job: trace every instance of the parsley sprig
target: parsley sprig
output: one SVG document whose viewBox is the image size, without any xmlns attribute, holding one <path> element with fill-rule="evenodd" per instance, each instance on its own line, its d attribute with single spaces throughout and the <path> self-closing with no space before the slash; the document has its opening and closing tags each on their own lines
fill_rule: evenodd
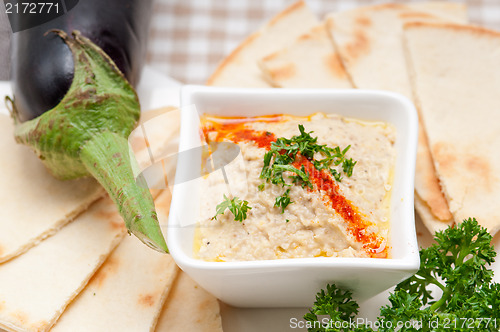
<svg viewBox="0 0 500 332">
<path fill-rule="evenodd" d="M 316 296 L 316 301 L 310 311 L 304 315 L 304 320 L 312 322 L 319 322 L 318 315 L 328 315 L 332 322 L 355 320 L 355 317 L 358 312 L 359 306 L 352 298 L 352 293 L 348 290 L 343 290 L 339 288 L 334 284 L 328 284 L 325 291 L 322 289 Z M 330 331 L 330 330 L 318 328 L 314 331 Z"/>
<path fill-rule="evenodd" d="M 419 328 L 404 328 L 400 331 L 435 331 L 439 332 L 452 331 L 498 331 L 500 320 L 500 284 L 493 282 L 493 271 L 486 267 L 493 263 L 496 254 L 491 244 L 491 235 L 473 219 L 469 218 L 457 226 L 436 233 L 434 245 L 420 251 L 421 266 L 418 272 L 413 276 L 397 285 L 396 289 L 389 297 L 390 304 L 381 308 L 378 322 L 380 327 L 378 331 L 396 331 L 398 326 L 412 326 L 412 322 L 422 322 Z M 358 312 L 358 304 L 352 300 L 351 292 L 341 290 L 334 285 L 328 285 L 326 289 L 318 293 L 314 305 L 303 318 L 313 326 L 321 326 L 308 331 L 374 331 L 370 326 L 358 326 L 354 329 L 334 329 L 335 326 L 351 326 L 342 322 L 353 320 Z M 435 299 L 427 287 L 434 284 L 441 289 L 443 293 Z M 320 324 L 318 315 L 328 315 L 331 319 L 330 324 Z"/>
<path fill-rule="evenodd" d="M 313 188 L 308 172 L 302 164 L 300 169 L 293 166 L 299 154 L 309 160 L 318 171 L 327 169 L 336 181 L 340 182 L 342 178 L 341 172 L 331 166 L 341 166 L 342 172 L 350 178 L 353 173 L 353 169 L 357 162 L 346 158 L 346 153 L 350 150 L 350 145 L 342 150 L 338 146 L 334 148 L 323 145 L 317 143 L 318 138 L 310 136 L 312 132 L 306 132 L 303 125 L 299 124 L 298 126 L 300 134 L 290 138 L 280 137 L 276 141 L 271 143 L 271 148 L 264 156 L 264 163 L 260 177 L 266 181 L 259 186 L 259 190 L 263 190 L 266 182 L 284 187 L 289 186 L 285 181 L 282 173 L 287 172 L 295 173 L 289 177 L 293 183 L 305 187 Z M 288 188 L 283 194 L 276 199 L 275 206 L 282 208 L 282 214 L 287 205 L 291 203 Z M 315 159 L 318 153 L 323 156 L 323 159 Z M 287 203 L 284 207 L 283 208 L 283 203 Z"/>
<path fill-rule="evenodd" d="M 281 213 L 284 213 L 285 208 L 290 204 L 292 203 L 290 197 L 289 198 L 290 188 L 287 188 L 284 193 L 276 198 L 274 206 L 277 207 L 281 208 Z"/>
<path fill-rule="evenodd" d="M 220 213 L 222 216 L 227 208 L 233 214 L 235 222 L 236 220 L 241 222 L 247 218 L 247 210 L 253 209 L 248 205 L 248 201 L 239 199 L 238 197 L 234 197 L 230 200 L 224 193 L 222 202 L 216 206 L 216 214 L 211 219 L 217 219 L 217 217 Z"/>
</svg>

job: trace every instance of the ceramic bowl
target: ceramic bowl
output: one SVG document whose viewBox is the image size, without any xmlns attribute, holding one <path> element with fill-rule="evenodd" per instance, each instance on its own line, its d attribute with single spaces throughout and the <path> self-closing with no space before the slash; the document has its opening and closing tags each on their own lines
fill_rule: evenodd
<svg viewBox="0 0 500 332">
<path fill-rule="evenodd" d="M 364 300 L 389 288 L 415 273 L 419 266 L 419 256 L 414 224 L 414 213 L 413 196 L 418 123 L 416 110 L 411 102 L 403 96 L 390 92 L 359 90 L 293 89 L 243 89 L 196 86 L 184 86 L 181 91 L 181 114 L 180 151 L 186 151 L 200 145 L 199 122 L 198 114 L 206 113 L 223 116 L 253 116 L 275 114 L 288 114 L 302 116 L 317 112 L 334 113 L 347 117 L 391 123 L 396 129 L 396 158 L 391 206 L 390 231 L 391 258 L 386 259 L 370 258 L 340 258 L 326 257 L 232 262 L 208 262 L 193 258 L 193 243 L 200 193 L 199 179 L 185 181 L 189 176 L 186 172 L 200 166 L 201 154 L 186 154 L 178 159 L 176 181 L 174 186 L 168 228 L 168 244 L 172 257 L 182 269 L 204 288 L 223 301 L 231 305 L 242 307 L 297 307 L 312 306 L 316 293 L 328 283 L 335 283 L 342 287 L 351 289 L 358 300 Z M 197 112 L 193 111 L 192 105 L 196 106 Z"/>
</svg>

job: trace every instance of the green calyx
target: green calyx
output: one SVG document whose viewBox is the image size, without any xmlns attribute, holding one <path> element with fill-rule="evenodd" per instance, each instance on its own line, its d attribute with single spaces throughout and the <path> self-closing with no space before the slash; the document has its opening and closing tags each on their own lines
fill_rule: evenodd
<svg viewBox="0 0 500 332">
<path fill-rule="evenodd" d="M 79 158 L 81 147 L 97 133 L 104 131 L 111 131 L 123 137 L 127 137 L 133 129 L 140 116 L 140 107 L 138 98 L 133 88 L 123 76 L 110 58 L 99 48 L 89 40 L 75 31 L 72 38 L 62 31 L 54 30 L 53 32 L 63 39 L 73 53 L 74 63 L 74 76 L 73 81 L 67 93 L 58 105 L 35 119 L 22 123 L 18 123 L 14 109 L 14 118 L 16 122 L 15 137 L 18 142 L 32 147 L 45 165 L 54 176 L 64 180 L 90 175 Z"/>
<path fill-rule="evenodd" d="M 127 139 L 109 131 L 105 131 L 95 135 L 84 145 L 80 154 L 82 162 L 88 170 L 103 186 L 118 207 L 119 211 L 125 222 L 127 229 L 136 236 L 144 243 L 156 250 L 167 251 L 165 242 L 158 224 L 158 220 L 152 197 L 148 189 L 137 185 L 133 175 L 130 163 L 130 151 Z"/>
<path fill-rule="evenodd" d="M 136 92 L 110 58 L 98 47 L 77 31 L 72 32 L 72 38 L 62 31 L 53 30 L 68 46 L 73 54 L 74 64 L 74 76 L 73 81 L 67 93 L 58 105 L 35 119 L 22 123 L 18 121 L 15 108 L 12 113 L 16 124 L 15 137 L 17 142 L 31 147 L 49 170 L 55 177 L 64 180 L 87 176 L 93 176 L 100 182 L 117 205 L 129 231 L 149 246 L 159 251 L 168 252 L 167 247 L 159 226 L 152 198 L 149 190 L 138 186 L 133 176 L 127 139 L 140 117 L 140 106 Z"/>
</svg>

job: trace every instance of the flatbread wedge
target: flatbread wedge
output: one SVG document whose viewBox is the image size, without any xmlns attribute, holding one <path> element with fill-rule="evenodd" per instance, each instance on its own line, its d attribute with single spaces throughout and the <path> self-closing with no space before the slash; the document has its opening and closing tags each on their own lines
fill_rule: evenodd
<svg viewBox="0 0 500 332">
<path fill-rule="evenodd" d="M 414 200 L 415 209 L 418 211 L 418 215 L 424 225 L 428 230 L 433 232 L 442 231 L 449 227 L 453 225 L 454 223 L 453 219 L 448 220 L 446 221 L 436 220 L 437 218 L 433 215 L 431 210 L 424 200 L 421 199 L 419 195 L 415 193 Z"/>
<path fill-rule="evenodd" d="M 402 42 L 403 25 L 407 22 L 417 20 L 423 20 L 440 21 L 441 19 L 426 12 L 416 10 L 407 5 L 391 3 L 371 6 L 361 7 L 351 10 L 328 15 L 327 20 L 328 27 L 340 56 L 352 78 L 354 84 L 357 88 L 389 90 L 400 93 L 407 97 L 412 99 L 412 92 L 407 70 Z"/>
<path fill-rule="evenodd" d="M 87 282 L 126 233 L 126 228 L 111 199 L 107 197 L 102 199 L 81 215 L 54 235 L 46 239 L 23 255 L 0 265 L 0 327 L 9 331 L 47 331 L 55 322 L 72 299 L 83 289 Z"/>
<path fill-rule="evenodd" d="M 70 181 L 61 181 L 54 178 L 46 169 L 30 149 L 15 142 L 13 132 L 14 128 L 11 117 L 0 114 L 0 153 L 2 157 L 0 161 L 0 171 L 2 175 L 2 185 L 0 189 L 0 201 L 2 205 L 0 212 L 0 262 L 6 261 L 26 251 L 47 237 L 55 233 L 89 206 L 93 202 L 104 195 L 104 190 L 94 179 L 82 179 Z"/>
<path fill-rule="evenodd" d="M 434 4 L 428 7 L 424 4 L 419 5 L 419 10 L 415 10 L 410 6 L 399 4 L 381 4 L 328 15 L 327 23 L 337 49 L 355 87 L 359 88 L 388 90 L 402 94 L 412 100 L 413 97 L 402 40 L 403 36 L 403 24 L 417 20 L 439 22 L 457 13 L 457 21 L 464 19 L 462 6 L 441 6 L 439 11 Z M 416 204 L 417 208 L 426 205 L 432 213 L 423 212 L 421 217 L 427 219 L 425 223 L 432 233 L 450 223 L 452 218 L 436 177 L 428 147 L 424 126 L 420 122 L 415 184 L 416 193 L 424 204 Z M 445 17 L 439 17 L 430 13 L 443 13 L 442 8 L 450 9 L 450 14 Z"/>
<path fill-rule="evenodd" d="M 428 136 L 429 144 L 439 180 L 449 204 L 450 210 L 457 222 L 470 217 L 475 217 L 481 225 L 487 228 L 491 234 L 495 234 L 500 227 L 500 213 L 496 204 L 500 198 L 500 159 L 497 152 L 500 147 L 500 124 L 496 110 L 500 110 L 500 95 L 497 90 L 500 85 L 500 33 L 475 26 L 440 23 L 425 23 L 410 23 L 405 26 L 406 44 L 416 98 Z"/>
<path fill-rule="evenodd" d="M 222 332 L 222 324 L 218 300 L 214 296 L 207 292 L 197 284 L 184 272 L 180 272 L 175 282 L 159 318 L 156 330 L 158 332 L 182 332 L 186 331 L 209 332 Z"/>
<path fill-rule="evenodd" d="M 319 23 L 317 19 L 307 6 L 304 1 L 300 1 L 293 4 L 268 22 L 265 26 L 251 35 L 220 63 L 218 67 L 208 80 L 207 85 L 215 86 L 238 87 L 270 87 L 263 77 L 257 63 L 262 57 L 279 50 L 287 45 Z"/>
<path fill-rule="evenodd" d="M 155 331 L 181 332 L 186 331 L 202 331 L 213 332 L 222 331 L 222 325 L 220 311 L 220 306 L 217 298 L 205 291 L 183 272 L 179 271 L 174 282 L 171 286 L 167 298 L 159 315 Z M 166 235 L 171 199 L 171 193 L 167 188 L 155 201 L 155 205 L 158 211 L 159 222 L 164 233 Z"/>
<path fill-rule="evenodd" d="M 463 3 L 452 2 L 448 1 L 430 1 L 426 2 L 418 2 L 408 3 L 407 5 L 412 8 L 416 10 L 425 12 L 444 19 L 458 23 L 466 23 L 468 20 L 467 10 L 467 6 Z"/>
<path fill-rule="evenodd" d="M 454 224 L 454 220 L 449 208 L 437 175 L 431 153 L 429 149 L 427 134 L 424 127 L 421 114 L 419 117 L 419 133 L 417 149 L 414 202 L 415 208 L 421 218 L 423 223 L 432 234 Z"/>
<path fill-rule="evenodd" d="M 2 185 L 0 189 L 0 200 L 3 204 L 0 213 L 0 263 L 8 260 L 28 250 L 44 239 L 54 234 L 78 215 L 87 209 L 91 204 L 104 195 L 105 191 L 94 179 L 81 179 L 69 181 L 61 181 L 56 179 L 50 174 L 32 151 L 26 147 L 15 142 L 13 132 L 14 128 L 11 117 L 0 114 L 0 154 L 5 157 L 0 162 L 0 170 L 3 176 Z M 153 155 L 160 155 L 165 148 L 174 149 L 171 145 L 164 143 L 175 141 L 171 138 L 179 133 L 179 113 L 177 109 L 167 107 L 160 109 L 144 112 L 141 118 L 141 125 L 145 125 L 149 140 L 154 144 L 150 147 Z M 149 165 L 150 159 L 146 146 L 150 142 L 144 142 L 139 135 L 131 135 L 130 143 L 140 166 Z M 159 114 L 163 114 L 162 121 L 147 121 L 152 117 Z M 132 133 L 143 133 L 140 127 Z M 169 178 L 173 178 L 173 174 L 169 174 Z"/>
<path fill-rule="evenodd" d="M 131 148 L 138 162 L 138 169 L 133 171 L 137 175 L 146 171 L 149 175 L 153 175 L 152 181 L 147 181 L 150 188 L 164 189 L 174 184 L 175 170 L 178 149 L 180 125 L 180 110 L 176 107 L 165 107 L 145 112 L 142 117 L 138 127 L 133 130 L 128 139 Z"/>
<path fill-rule="evenodd" d="M 219 302 L 216 297 L 207 292 L 192 280 L 188 275 L 181 271 L 179 271 L 161 311 L 156 327 L 156 332 L 185 332 L 183 331 L 213 332 L 222 331 L 222 326 Z M 167 218 L 170 208 L 171 198 L 171 193 L 167 188 L 155 201 L 155 206 L 157 207 L 160 224 L 165 235 L 168 221 Z"/>
<path fill-rule="evenodd" d="M 166 299 L 170 292 L 179 270 L 170 255 L 161 254 L 146 247 L 134 237 L 125 237 L 92 278 L 83 290 L 67 308 L 50 331 L 154 331 L 161 311 Z M 171 198 L 171 194 L 168 189 L 161 192 L 155 201 L 159 222 L 165 234 L 167 224 Z"/>
<path fill-rule="evenodd" d="M 177 273 L 178 269 L 170 255 L 158 253 L 145 246 L 135 237 L 127 236 L 107 259 L 85 288 L 67 308 L 51 331 L 154 331 L 158 316 Z"/>
<path fill-rule="evenodd" d="M 307 33 L 297 38 L 292 44 L 285 48 L 263 58 L 259 61 L 259 65 L 267 81 L 273 86 L 283 88 L 352 88 L 352 84 L 338 54 L 335 50 L 329 34 L 325 24 L 321 24 L 313 28 Z"/>
</svg>

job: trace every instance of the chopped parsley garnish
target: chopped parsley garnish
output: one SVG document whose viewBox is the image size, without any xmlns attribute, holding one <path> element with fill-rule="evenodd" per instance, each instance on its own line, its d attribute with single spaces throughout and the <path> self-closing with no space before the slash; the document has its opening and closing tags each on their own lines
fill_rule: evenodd
<svg viewBox="0 0 500 332">
<path fill-rule="evenodd" d="M 253 209 L 248 205 L 248 201 L 244 200 L 240 200 L 238 197 L 234 197 L 230 200 L 224 193 L 223 198 L 224 200 L 216 206 L 216 214 L 211 218 L 215 220 L 220 213 L 222 216 L 227 208 L 233 215 L 235 221 L 239 221 L 241 222 L 247 218 L 247 210 Z"/>
<path fill-rule="evenodd" d="M 308 173 L 303 164 L 299 169 L 293 165 L 299 155 L 310 161 L 318 172 L 326 168 L 336 181 L 341 182 L 342 176 L 340 171 L 331 167 L 341 165 L 342 172 L 350 178 L 353 173 L 353 169 L 357 162 L 346 158 L 346 154 L 350 148 L 350 145 L 342 150 L 338 147 L 332 148 L 325 145 L 321 145 L 317 143 L 317 137 L 312 137 L 310 132 L 306 132 L 303 125 L 299 124 L 298 126 L 300 134 L 289 139 L 282 137 L 271 143 L 271 148 L 264 156 L 264 164 L 260 176 L 265 182 L 259 185 L 258 189 L 263 191 L 266 181 L 284 187 L 287 185 L 283 176 L 284 171 L 294 173 L 294 175 L 289 176 L 293 183 L 305 187 L 314 188 Z M 283 195 L 276 198 L 275 206 L 281 207 L 283 213 L 286 206 L 292 203 L 288 195 L 289 189 Z M 318 160 L 314 159 L 318 153 L 325 158 Z"/>
<path fill-rule="evenodd" d="M 340 173 L 335 169 L 330 169 L 331 176 L 332 175 L 335 179 L 336 181 L 341 182 L 342 178 L 341 173 Z"/>
<path fill-rule="evenodd" d="M 277 197 L 274 206 L 277 207 L 278 207 L 282 209 L 281 213 L 284 213 L 285 208 L 290 204 L 292 203 L 290 197 L 289 198 L 290 188 L 288 188 L 282 195 Z"/>
<path fill-rule="evenodd" d="M 310 181 L 308 173 L 306 171 L 304 166 L 302 165 L 301 169 L 298 169 L 291 165 L 276 165 L 275 164 L 274 169 L 280 171 L 281 175 L 284 171 L 287 171 L 295 173 L 296 175 L 289 176 L 294 184 L 299 184 L 303 187 L 307 186 L 312 189 L 313 187 L 312 183 Z"/>
<path fill-rule="evenodd" d="M 434 331 L 438 332 L 453 331 L 498 331 L 500 320 L 500 284 L 493 281 L 493 271 L 487 268 L 493 262 L 496 254 L 491 244 L 492 236 L 473 219 L 469 218 L 458 225 L 436 233 L 434 246 L 420 250 L 420 269 L 415 275 L 398 284 L 395 290 L 389 297 L 389 304 L 381 308 L 377 323 L 382 327 L 377 331 Z M 333 285 L 327 285 L 326 290 L 321 290 L 316 296 L 316 301 L 310 311 L 304 315 L 310 331 L 375 331 L 371 326 L 361 324 L 353 328 L 348 322 L 355 321 L 359 306 L 352 299 L 352 293 L 342 290 Z M 435 299 L 429 288 L 433 284 L 442 290 Z M 329 316 L 328 323 L 324 324 L 323 315 Z M 334 328 L 337 326 L 348 326 L 349 328 Z M 400 329 L 396 326 L 405 326 Z"/>
<path fill-rule="evenodd" d="M 351 177 L 353 172 L 353 169 L 357 162 L 358 161 L 353 161 L 351 157 L 350 159 L 344 159 L 342 163 L 342 168 L 344 173 L 349 177 Z"/>
</svg>

